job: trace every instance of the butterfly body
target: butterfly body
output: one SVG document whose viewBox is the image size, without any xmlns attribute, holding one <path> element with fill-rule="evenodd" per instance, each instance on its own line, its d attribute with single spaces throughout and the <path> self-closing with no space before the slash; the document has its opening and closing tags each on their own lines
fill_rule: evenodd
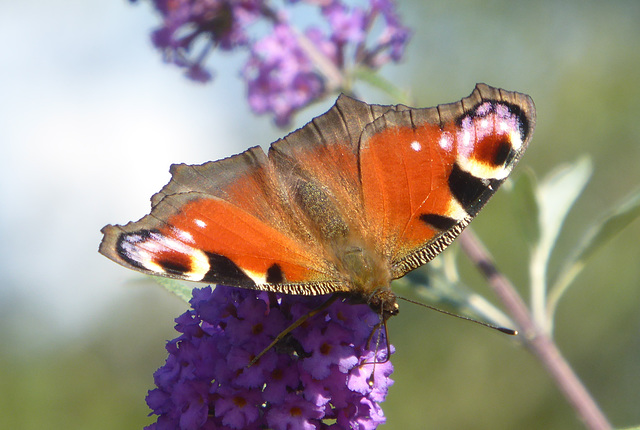
<svg viewBox="0 0 640 430">
<path fill-rule="evenodd" d="M 106 225 L 100 252 L 124 266 L 155 275 L 290 294 L 315 295 L 338 293 L 367 304 L 388 316 L 398 312 L 390 282 L 434 258 L 459 235 L 513 169 L 525 149 L 535 125 L 535 109 L 529 96 L 479 84 L 471 95 L 460 102 L 423 109 L 395 106 L 368 105 L 342 95 L 331 110 L 270 146 L 268 156 L 258 146 L 226 159 L 195 166 L 173 165 L 171 182 L 152 198 L 152 213 L 125 226 Z"/>
</svg>

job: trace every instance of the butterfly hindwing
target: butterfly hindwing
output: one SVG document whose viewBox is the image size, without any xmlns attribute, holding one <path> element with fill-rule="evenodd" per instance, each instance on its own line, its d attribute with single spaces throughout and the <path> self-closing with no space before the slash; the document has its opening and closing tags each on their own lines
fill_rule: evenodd
<svg viewBox="0 0 640 430">
<path fill-rule="evenodd" d="M 535 125 L 535 111 L 532 100 L 526 95 L 495 89 L 480 83 L 471 95 L 459 102 L 433 108 L 390 111 L 366 127 L 361 138 L 360 149 L 361 178 L 367 222 L 385 247 L 382 251 L 392 263 L 394 279 L 430 260 L 443 250 L 465 227 L 494 193 L 511 171 L 525 149 Z"/>
</svg>

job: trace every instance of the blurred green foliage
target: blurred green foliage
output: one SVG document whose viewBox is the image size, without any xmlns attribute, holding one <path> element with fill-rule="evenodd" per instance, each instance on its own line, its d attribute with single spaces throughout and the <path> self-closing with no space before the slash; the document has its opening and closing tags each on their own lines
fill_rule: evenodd
<svg viewBox="0 0 640 430">
<path fill-rule="evenodd" d="M 173 318 L 183 312 L 188 306 L 150 281 L 132 286 L 131 301 L 114 305 L 98 320 L 88 322 L 83 331 L 73 338 L 51 339 L 41 345 L 25 344 L 29 340 L 19 338 L 25 333 L 4 331 L 0 338 L 3 347 L 0 351 L 0 428 L 25 430 L 48 429 L 109 429 L 140 428 L 153 422 L 145 402 L 146 392 L 153 386 L 153 373 L 165 360 L 165 341 L 174 337 Z M 45 322 L 41 322 L 43 332 L 49 330 Z M 7 321 L 0 318 L 0 323 L 7 327 Z M 4 316 L 12 313 L 4 312 Z"/>
<path fill-rule="evenodd" d="M 401 12 L 415 32 L 404 65 L 384 72 L 387 78 L 410 90 L 417 106 L 429 106 L 463 98 L 480 82 L 531 94 L 538 108 L 538 125 L 530 147 L 515 175 L 527 165 L 540 177 L 559 164 L 589 153 L 595 174 L 566 221 L 554 256 L 564 256 L 578 242 L 586 227 L 640 184 L 640 1 L 565 1 L 514 2 L 506 0 L 485 2 L 412 0 L 401 3 Z M 73 338 L 50 339 L 45 344 L 24 345 L 17 313 L 5 313 L 0 318 L 14 318 L 0 337 L 0 429 L 94 429 L 139 428 L 151 422 L 143 397 L 153 384 L 152 372 L 165 361 L 164 341 L 172 337 L 173 319 L 186 308 L 183 303 L 156 287 L 134 287 L 129 301 L 97 318 Z M 400 315 L 390 321 L 390 335 L 397 351 L 393 359 L 395 384 L 384 407 L 390 429 L 548 429 L 582 429 L 574 413 L 535 359 L 507 336 L 404 303 Z M 640 225 L 636 221 L 595 255 L 560 303 L 554 326 L 557 343 L 613 424 L 620 427 L 640 424 L 640 245 Z M 499 192 L 472 225 L 496 258 L 499 266 L 527 297 L 529 249 L 506 192 Z M 492 301 L 493 295 L 480 275 L 461 257 L 460 268 L 465 283 Z M 550 270 L 553 277 L 561 265 L 552 258 Z"/>
</svg>

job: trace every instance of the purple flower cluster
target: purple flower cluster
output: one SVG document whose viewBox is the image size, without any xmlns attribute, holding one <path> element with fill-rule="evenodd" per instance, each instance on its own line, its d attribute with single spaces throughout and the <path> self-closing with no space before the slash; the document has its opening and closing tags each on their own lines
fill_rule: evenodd
<svg viewBox="0 0 640 430">
<path fill-rule="evenodd" d="M 227 51 L 249 45 L 249 37 L 246 28 L 262 16 L 262 0 L 153 0 L 154 5 L 163 17 L 163 25 L 152 33 L 152 40 L 155 46 L 163 52 L 164 59 L 186 69 L 187 76 L 197 81 L 205 82 L 211 79 L 211 74 L 203 64 L 207 56 L 214 47 Z"/>
<path fill-rule="evenodd" d="M 293 26 L 284 7 L 278 11 L 269 3 L 263 0 L 152 0 L 163 18 L 163 25 L 152 34 L 154 44 L 163 51 L 165 60 L 184 68 L 190 78 L 204 82 L 212 78 L 205 64 L 205 60 L 214 47 L 229 51 L 237 48 L 249 50 L 250 55 L 242 71 L 242 77 L 246 81 L 250 106 L 258 114 L 273 114 L 277 125 L 286 126 L 295 112 L 333 91 L 350 89 L 350 72 L 362 67 L 374 70 L 391 61 L 399 62 L 409 39 L 409 30 L 400 23 L 392 0 L 368 0 L 368 8 L 349 7 L 341 0 L 283 0 L 284 5 L 304 3 L 319 7 L 320 23 L 301 30 Z M 263 35 L 250 34 L 248 30 L 261 26 Z M 376 22 L 382 22 L 381 28 L 376 27 Z"/>
<path fill-rule="evenodd" d="M 322 96 L 325 91 L 325 80 L 315 69 L 314 64 L 300 45 L 293 29 L 287 25 L 276 25 L 272 34 L 266 36 L 254 44 L 251 50 L 251 55 L 243 70 L 242 74 L 248 85 L 248 99 L 251 109 L 257 114 L 264 114 L 273 113 L 277 126 L 286 126 L 294 113 Z M 331 44 L 323 42 L 321 33 L 311 30 L 307 35 L 326 56 L 334 48 Z"/>
<path fill-rule="evenodd" d="M 338 301 L 294 330 L 273 348 L 268 351 L 251 367 L 246 367 L 273 339 L 298 318 L 321 304 L 327 297 L 292 297 L 219 286 L 213 291 L 209 287 L 194 291 L 191 303 L 193 308 L 176 319 L 176 328 L 182 335 L 167 344 L 169 356 L 164 366 L 157 370 L 154 377 L 157 388 L 149 392 L 147 403 L 158 417 L 157 422 L 146 428 L 150 430 L 181 429 L 325 429 L 373 429 L 386 420 L 378 403 L 384 400 L 389 386 L 394 382 L 389 378 L 394 368 L 388 360 L 385 340 L 367 342 L 380 317 L 366 305 L 354 305 Z"/>
</svg>

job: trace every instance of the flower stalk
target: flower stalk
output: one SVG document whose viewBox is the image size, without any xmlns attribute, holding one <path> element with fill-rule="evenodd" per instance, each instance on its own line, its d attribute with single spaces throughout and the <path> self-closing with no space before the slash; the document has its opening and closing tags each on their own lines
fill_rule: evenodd
<svg viewBox="0 0 640 430">
<path fill-rule="evenodd" d="M 477 266 L 487 279 L 491 287 L 518 326 L 525 344 L 537 357 L 587 427 L 592 430 L 609 430 L 613 428 L 593 398 L 573 370 L 550 337 L 539 327 L 535 323 L 526 305 L 508 278 L 498 270 L 490 254 L 482 244 L 472 230 L 468 229 L 458 238 L 462 248 L 473 264 Z"/>
</svg>

